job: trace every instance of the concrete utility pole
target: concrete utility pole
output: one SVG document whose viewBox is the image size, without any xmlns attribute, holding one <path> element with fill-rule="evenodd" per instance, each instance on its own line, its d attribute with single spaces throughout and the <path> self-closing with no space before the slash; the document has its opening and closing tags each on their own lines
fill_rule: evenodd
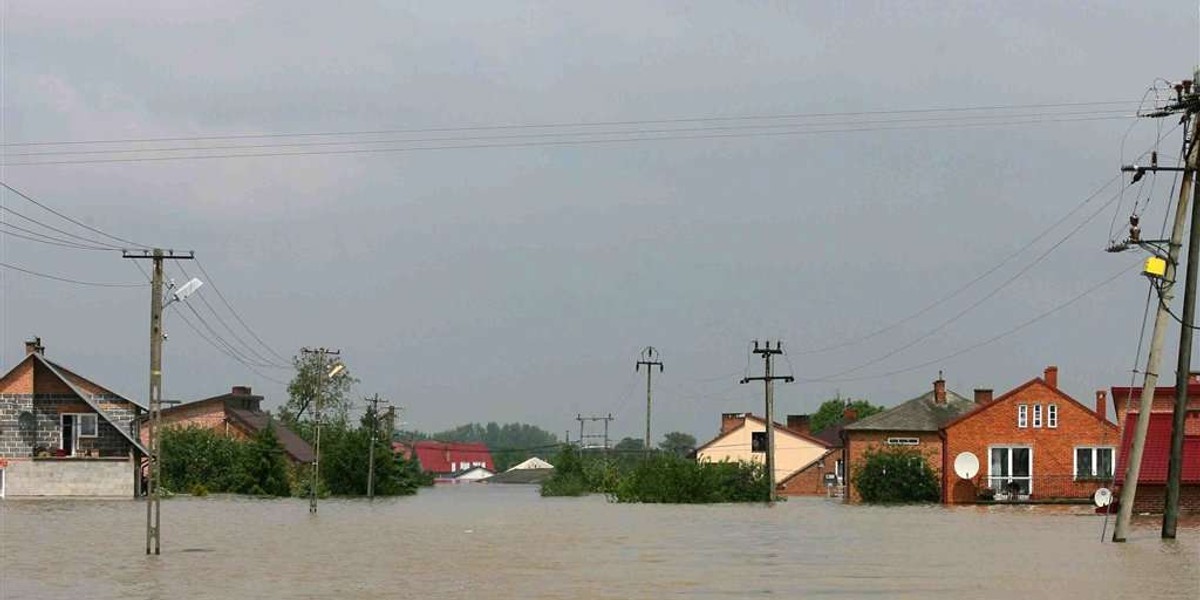
<svg viewBox="0 0 1200 600">
<path fill-rule="evenodd" d="M 773 409 L 773 382 L 778 379 L 788 383 L 794 382 L 793 376 L 772 376 L 772 356 L 783 354 L 781 342 L 776 340 L 775 348 L 771 348 L 770 341 L 764 342 L 765 346 L 760 348 L 759 341 L 755 340 L 753 353 L 762 355 L 764 362 L 764 377 L 745 377 L 739 382 L 744 384 L 753 381 L 764 381 L 766 433 L 767 442 L 766 455 L 766 469 L 769 483 L 768 504 L 773 504 L 776 500 L 775 462 L 774 457 L 775 451 Z"/>
<path fill-rule="evenodd" d="M 580 425 L 580 446 L 581 450 L 586 448 L 586 439 L 591 438 L 603 438 L 603 447 L 606 453 L 609 450 L 610 444 L 608 433 L 609 422 L 615 419 L 611 414 L 604 416 L 583 416 L 578 413 L 576 418 Z M 584 430 L 584 422 L 595 422 L 604 421 L 604 432 L 602 436 L 597 434 L 585 435 Z"/>
<path fill-rule="evenodd" d="M 373 499 L 374 495 L 375 468 L 374 461 L 374 454 L 379 426 L 378 409 L 380 403 L 388 404 L 389 401 L 381 399 L 377 393 L 371 398 L 365 400 L 370 404 L 371 424 L 371 431 L 369 451 L 369 469 L 367 487 L 367 495 L 369 499 Z M 389 431 L 389 440 L 391 435 Z"/>
<path fill-rule="evenodd" d="M 652 441 L 651 432 L 651 414 L 652 392 L 651 393 L 653 367 L 657 365 L 661 373 L 663 370 L 663 364 L 660 359 L 658 351 L 653 346 L 648 346 L 641 351 L 641 358 L 636 362 L 635 371 L 640 370 L 641 365 L 647 366 L 646 383 L 646 424 L 644 445 L 645 453 L 649 455 Z"/>
<path fill-rule="evenodd" d="M 1189 207 L 1193 193 L 1195 174 L 1200 158 L 1196 141 L 1200 139 L 1200 119 L 1194 118 L 1196 100 L 1189 81 L 1176 86 L 1177 104 L 1147 116 L 1162 117 L 1183 112 L 1185 120 L 1192 119 L 1190 128 L 1185 126 L 1185 160 L 1174 220 L 1165 258 L 1165 270 L 1157 287 L 1159 298 L 1145 370 L 1136 426 L 1127 462 L 1125 476 L 1118 503 L 1118 512 L 1112 539 L 1113 543 L 1126 541 L 1135 502 L 1141 466 L 1159 374 L 1159 369 L 1166 332 L 1170 319 L 1170 310 L 1178 263 Z M 1143 176 L 1146 171 L 1173 171 L 1181 169 L 1158 167 L 1157 160 L 1153 159 L 1150 167 L 1123 167 L 1124 171 L 1135 172 L 1135 181 Z M 1120 251 L 1130 243 L 1153 247 L 1156 255 L 1161 254 L 1154 242 L 1146 242 L 1140 239 L 1135 231 L 1131 230 L 1130 241 L 1115 248 Z M 1186 381 L 1190 368 L 1185 365 L 1181 373 L 1177 373 L 1177 385 L 1180 376 Z M 1167 517 L 1164 511 L 1164 536 Z M 1127 418 L 1123 427 L 1130 426 Z"/>
<path fill-rule="evenodd" d="M 163 263 L 164 257 L 179 260 L 194 259 L 194 252 L 183 253 L 155 248 L 151 250 L 123 250 L 123 259 L 152 259 L 150 334 L 149 417 L 147 422 L 148 458 L 147 483 L 145 491 L 146 505 L 146 554 L 161 554 L 160 533 L 161 520 L 160 507 L 161 461 L 160 431 L 162 402 L 161 388 L 162 370 L 162 350 L 163 334 L 162 325 L 164 282 Z"/>
<path fill-rule="evenodd" d="M 322 400 L 327 380 L 337 375 L 345 367 L 340 363 L 335 363 L 327 374 L 323 369 L 328 365 L 327 356 L 340 356 L 340 350 L 330 350 L 322 347 L 314 349 L 302 348 L 301 352 L 306 355 L 321 355 L 321 369 L 314 394 L 313 403 L 314 431 L 314 459 L 312 465 L 310 477 L 310 497 L 309 510 L 310 514 L 316 514 L 318 493 L 320 453 L 320 438 L 322 418 Z"/>
</svg>

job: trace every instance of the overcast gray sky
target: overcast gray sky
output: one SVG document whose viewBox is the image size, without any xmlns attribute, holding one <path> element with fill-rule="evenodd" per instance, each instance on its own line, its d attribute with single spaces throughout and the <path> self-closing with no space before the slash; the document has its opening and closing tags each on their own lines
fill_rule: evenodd
<svg viewBox="0 0 1200 600">
<path fill-rule="evenodd" d="M 844 377 L 896 374 L 849 381 L 800 381 L 777 390 L 778 413 L 807 412 L 837 392 L 890 405 L 924 392 L 941 369 L 956 392 L 986 386 L 1002 393 L 1057 363 L 1065 391 L 1090 404 L 1095 389 L 1128 384 L 1147 287 L 1133 270 L 1029 328 L 959 356 L 936 360 L 1011 329 L 1104 281 L 1138 257 L 1103 253 L 1114 215 L 1120 228 L 1140 192 L 1148 231 L 1162 223 L 1170 185 L 1165 177 L 1111 205 L 1025 274 L 932 336 L 920 338 L 1005 282 L 1106 203 L 1114 186 L 968 292 L 884 334 L 827 352 L 803 353 L 860 337 L 904 318 L 987 271 L 1076 207 L 1130 160 L 1176 123 L 1112 119 L 979 127 L 883 128 L 861 122 L 898 116 L 843 116 L 831 120 L 871 131 L 593 144 L 20 166 L 23 161 L 133 158 L 136 154 L 19 156 L 99 147 L 13 146 L 25 142 L 452 128 L 454 137 L 521 134 L 527 130 L 461 131 L 465 127 L 1020 105 L 1022 116 L 1043 112 L 1030 104 L 1122 101 L 1055 111 L 1134 111 L 1155 78 L 1187 78 L 1197 61 L 1195 2 L 764 2 L 428 3 L 7 1 L 3 4 L 2 180 L 53 207 L 117 237 L 197 252 L 216 285 L 260 338 L 286 357 L 302 346 L 340 347 L 365 396 L 376 392 L 404 407 L 411 427 L 433 431 L 472 421 L 530 422 L 559 433 L 576 429 L 576 413 L 614 413 L 613 437 L 642 435 L 645 385 L 632 366 L 643 345 L 659 347 L 667 370 L 656 379 L 655 436 L 674 429 L 711 437 L 723 411 L 761 411 L 761 386 L 739 386 L 752 339 L 781 339 L 790 353 L 781 370 L 817 380 L 920 342 Z M 0 268 L 0 362 L 11 367 L 29 336 L 41 335 L 50 357 L 139 400 L 146 390 L 148 290 L 68 285 Z M 246 383 L 278 404 L 285 389 L 215 350 L 183 324 L 179 305 L 167 317 L 166 396 L 194 400 Z M 0 262 L 85 281 L 136 282 L 142 277 L 120 254 L 67 249 L 0 235 Z M 87 237 L 94 237 L 6 192 L 4 206 Z M 273 360 L 236 322 L 209 286 L 201 292 L 250 345 Z M 268 137 L 214 142 L 264 145 L 337 139 Z M 746 134 L 759 121 L 684 123 Z M 1178 131 L 1163 141 L 1163 155 L 1178 155 Z M 219 323 L 196 298 L 190 301 L 219 332 Z"/>
</svg>

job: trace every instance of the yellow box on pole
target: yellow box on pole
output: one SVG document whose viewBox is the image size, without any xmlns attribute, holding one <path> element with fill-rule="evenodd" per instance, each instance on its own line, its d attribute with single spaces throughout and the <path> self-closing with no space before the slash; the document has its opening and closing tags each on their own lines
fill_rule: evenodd
<svg viewBox="0 0 1200 600">
<path fill-rule="evenodd" d="M 1152 277 L 1159 278 L 1163 278 L 1165 275 L 1167 267 L 1167 261 L 1161 257 L 1153 256 L 1146 259 L 1143 270 L 1143 274 Z"/>
</svg>

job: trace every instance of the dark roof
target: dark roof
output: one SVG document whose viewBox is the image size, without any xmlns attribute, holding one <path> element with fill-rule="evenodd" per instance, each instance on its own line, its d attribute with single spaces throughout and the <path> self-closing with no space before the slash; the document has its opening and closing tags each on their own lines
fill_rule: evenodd
<svg viewBox="0 0 1200 600">
<path fill-rule="evenodd" d="M 1161 484 L 1166 483 L 1170 451 L 1170 442 L 1173 426 L 1173 415 L 1169 413 L 1151 413 L 1138 480 L 1139 483 Z M 1182 482 L 1191 484 L 1200 483 L 1200 435 L 1184 435 Z M 1128 462 L 1128 457 L 1138 413 L 1132 412 L 1126 416 L 1126 425 L 1116 467 L 1116 483 L 1121 485 L 1124 481 Z"/>
<path fill-rule="evenodd" d="M 226 406 L 226 412 L 230 417 L 255 432 L 260 431 L 271 424 L 282 447 L 292 460 L 298 463 L 311 463 L 315 457 L 312 447 L 298 435 L 265 413 L 246 410 Z"/>
<path fill-rule="evenodd" d="M 819 431 L 812 434 L 812 437 L 819 439 L 827 443 L 830 447 L 837 448 L 841 448 L 843 444 L 841 437 L 843 429 L 848 425 L 856 421 L 843 416 L 839 421 Z"/>
<path fill-rule="evenodd" d="M 883 412 L 875 414 L 845 426 L 844 431 L 937 431 L 946 423 L 974 409 L 975 402 L 947 389 L 945 405 L 934 402 L 934 391 L 930 391 Z"/>
</svg>

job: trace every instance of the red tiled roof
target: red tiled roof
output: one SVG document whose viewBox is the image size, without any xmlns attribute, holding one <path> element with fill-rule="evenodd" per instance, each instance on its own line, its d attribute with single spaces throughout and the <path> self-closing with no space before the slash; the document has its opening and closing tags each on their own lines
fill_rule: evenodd
<svg viewBox="0 0 1200 600">
<path fill-rule="evenodd" d="M 1146 440 L 1138 483 L 1161 484 L 1166 482 L 1168 469 L 1173 416 L 1169 413 L 1152 413 Z M 1184 483 L 1200 483 L 1200 436 L 1185 436 L 1184 442 L 1182 479 Z M 1128 461 L 1128 456 L 1136 421 L 1137 413 L 1130 413 L 1126 420 L 1127 425 L 1124 429 L 1116 473 L 1116 484 L 1123 483 Z"/>
<path fill-rule="evenodd" d="M 495 472 L 494 463 L 488 447 L 484 443 L 446 442 L 428 440 L 416 442 L 409 451 L 409 445 L 398 443 L 392 444 L 395 451 L 406 456 L 411 456 L 410 451 L 414 451 L 423 471 L 431 473 L 452 473 L 463 469 L 474 463 L 482 463 L 485 468 Z"/>
</svg>

